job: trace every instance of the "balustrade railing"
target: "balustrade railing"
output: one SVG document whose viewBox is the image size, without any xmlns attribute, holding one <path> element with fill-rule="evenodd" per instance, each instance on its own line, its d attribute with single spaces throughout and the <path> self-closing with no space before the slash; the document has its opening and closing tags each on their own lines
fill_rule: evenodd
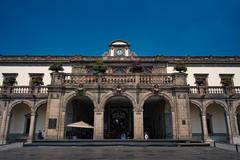
<svg viewBox="0 0 240 160">
<path fill-rule="evenodd" d="M 104 75 L 102 76 L 101 77 L 101 82 L 103 83 L 114 84 L 118 83 L 116 84 L 121 83 L 136 83 L 136 77 L 133 75 Z"/>
<path fill-rule="evenodd" d="M 0 93 L 3 94 L 7 95 L 10 94 L 14 94 L 29 95 L 33 95 L 31 94 L 37 95 L 41 95 L 39 94 L 43 95 L 48 93 L 48 88 L 45 86 L 34 87 L 26 86 L 17 86 L 5 87 L 1 86 L 0 89 Z"/>
<path fill-rule="evenodd" d="M 171 84 L 173 83 L 173 79 L 174 79 L 172 74 L 163 74 L 161 75 L 140 75 L 140 83 L 147 84 Z"/>
<path fill-rule="evenodd" d="M 240 94 L 240 87 L 231 87 L 215 86 L 210 86 L 206 87 L 202 86 L 199 87 L 195 86 L 191 86 L 189 91 L 191 95 L 192 94 Z"/>
<path fill-rule="evenodd" d="M 93 75 L 75 74 L 66 74 L 64 77 L 64 84 L 90 84 L 95 83 L 112 84 L 131 83 L 150 84 L 173 84 L 174 76 L 171 74 L 160 74 L 152 75 L 154 74 L 148 75 L 131 74 L 121 75 Z"/>
</svg>

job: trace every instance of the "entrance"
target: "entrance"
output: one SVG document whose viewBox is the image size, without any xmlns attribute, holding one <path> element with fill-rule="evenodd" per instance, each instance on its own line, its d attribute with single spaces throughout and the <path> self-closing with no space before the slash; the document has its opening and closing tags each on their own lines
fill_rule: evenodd
<svg viewBox="0 0 240 160">
<path fill-rule="evenodd" d="M 133 108 L 131 102 L 128 98 L 121 96 L 114 96 L 116 97 L 111 97 L 107 102 L 105 107 L 104 120 L 104 138 L 107 139 L 132 139 L 133 137 Z"/>
<path fill-rule="evenodd" d="M 75 127 L 67 127 L 67 125 L 82 121 L 83 122 L 88 124 L 92 126 L 94 125 L 94 105 L 90 98 L 89 98 L 85 96 L 77 96 L 68 102 L 68 103 L 66 107 L 65 126 L 65 138 L 70 139 L 92 139 L 93 137 L 93 129 L 91 128 L 83 128 L 79 126 Z"/>
<path fill-rule="evenodd" d="M 152 96 L 146 100 L 143 107 L 144 111 L 144 133 L 147 133 L 150 139 L 163 139 L 172 138 L 172 118 L 171 114 L 170 105 L 166 100 L 159 96 Z"/>
</svg>

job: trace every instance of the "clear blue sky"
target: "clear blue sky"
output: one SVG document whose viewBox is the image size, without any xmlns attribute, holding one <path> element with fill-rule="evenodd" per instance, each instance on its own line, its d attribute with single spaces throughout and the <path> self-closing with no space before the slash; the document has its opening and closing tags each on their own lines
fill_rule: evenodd
<svg viewBox="0 0 240 160">
<path fill-rule="evenodd" d="M 43 55 L 73 55 L 77 54 L 88 55 L 100 55 L 108 49 L 109 42 L 116 39 L 123 39 L 130 42 L 134 51 L 140 55 L 240 55 L 240 0 L 138 0 L 0 0 L 0 54 Z"/>
</svg>

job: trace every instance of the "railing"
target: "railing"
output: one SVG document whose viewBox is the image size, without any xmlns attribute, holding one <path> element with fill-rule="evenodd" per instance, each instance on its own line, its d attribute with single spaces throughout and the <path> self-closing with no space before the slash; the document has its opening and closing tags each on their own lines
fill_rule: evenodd
<svg viewBox="0 0 240 160">
<path fill-rule="evenodd" d="M 117 75 L 94 75 L 74 74 L 65 74 L 64 79 L 64 84 L 90 84 L 95 83 L 112 84 L 131 83 L 150 84 L 173 84 L 174 77 L 172 74 L 144 75 L 135 74 Z"/>
<path fill-rule="evenodd" d="M 171 74 L 164 74 L 160 75 L 140 75 L 140 83 L 149 84 L 172 84 L 174 79 L 173 75 Z"/>
<path fill-rule="evenodd" d="M 230 87 L 214 86 L 210 86 L 206 87 L 202 86 L 198 87 L 197 86 L 193 86 L 191 87 L 190 88 L 189 93 L 192 94 L 240 94 L 240 87 Z"/>
<path fill-rule="evenodd" d="M 86 84 L 97 83 L 98 81 L 98 79 L 99 77 L 92 75 L 87 75 L 71 74 L 66 74 L 64 77 L 64 83 L 67 84 L 84 84 L 88 83 Z"/>
<path fill-rule="evenodd" d="M 41 95 L 48 94 L 48 88 L 45 86 L 34 87 L 26 86 L 17 86 L 5 87 L 1 86 L 0 89 L 0 94 L 4 94 L 6 95 L 11 94 L 20 95 L 18 94 L 25 95 Z"/>
<path fill-rule="evenodd" d="M 136 83 L 136 76 L 132 75 L 104 75 L 102 76 L 101 77 L 101 82 L 103 83 L 114 84 L 118 83 L 116 84 L 121 83 Z"/>
</svg>

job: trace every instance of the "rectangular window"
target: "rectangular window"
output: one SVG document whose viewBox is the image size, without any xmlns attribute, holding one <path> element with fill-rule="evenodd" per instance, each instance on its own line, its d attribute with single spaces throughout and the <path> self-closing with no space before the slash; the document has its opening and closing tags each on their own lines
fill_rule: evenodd
<svg viewBox="0 0 240 160">
<path fill-rule="evenodd" d="M 56 129 L 57 123 L 57 119 L 55 118 L 50 118 L 49 121 L 48 125 L 48 129 Z"/>
</svg>

